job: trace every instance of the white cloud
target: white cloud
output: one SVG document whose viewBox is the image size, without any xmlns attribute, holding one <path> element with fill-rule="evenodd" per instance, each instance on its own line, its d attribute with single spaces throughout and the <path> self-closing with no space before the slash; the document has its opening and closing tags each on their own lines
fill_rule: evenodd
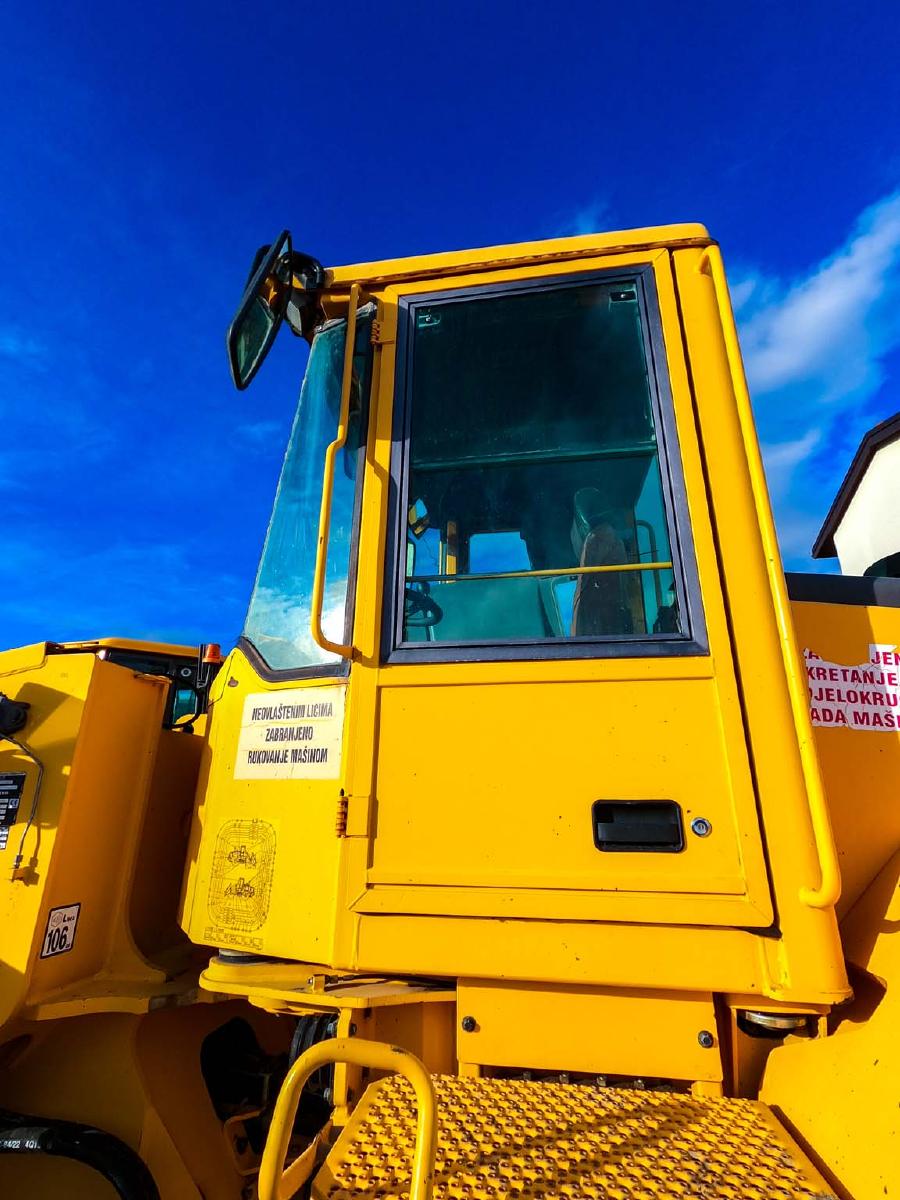
<svg viewBox="0 0 900 1200">
<path fill-rule="evenodd" d="M 821 442 L 821 432 L 817 429 L 810 429 L 800 437 L 791 441 L 762 446 L 768 472 L 783 472 L 792 470 L 812 453 Z"/>
<path fill-rule="evenodd" d="M 732 289 L 745 363 L 771 487 L 782 549 L 789 565 L 808 565 L 805 557 L 860 437 L 872 422 L 866 408 L 884 382 L 884 359 L 900 345 L 900 194 L 890 194 L 863 212 L 846 241 L 803 274 L 785 281 L 756 270 L 737 277 Z"/>
<path fill-rule="evenodd" d="M 609 225 L 610 209 L 609 203 L 602 197 L 587 202 L 576 210 L 561 214 L 555 222 L 554 236 L 579 236 L 603 231 Z"/>
</svg>

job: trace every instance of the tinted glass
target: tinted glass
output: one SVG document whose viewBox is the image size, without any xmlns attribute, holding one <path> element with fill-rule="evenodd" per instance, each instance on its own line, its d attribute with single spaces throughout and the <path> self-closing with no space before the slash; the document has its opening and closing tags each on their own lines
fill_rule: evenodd
<svg viewBox="0 0 900 1200">
<path fill-rule="evenodd" d="M 444 301 L 411 309 L 412 341 L 402 640 L 408 642 L 495 642 L 542 639 L 643 639 L 683 634 L 675 588 L 675 567 L 664 493 L 638 282 L 616 281 Z"/>
</svg>

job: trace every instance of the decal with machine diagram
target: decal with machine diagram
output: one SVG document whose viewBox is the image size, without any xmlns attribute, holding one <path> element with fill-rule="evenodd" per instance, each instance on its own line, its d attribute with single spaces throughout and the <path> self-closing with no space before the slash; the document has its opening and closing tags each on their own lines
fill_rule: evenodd
<svg viewBox="0 0 900 1200">
<path fill-rule="evenodd" d="M 213 923 L 206 935 L 214 944 L 220 941 L 236 942 L 255 949 L 255 939 L 248 937 L 263 925 L 268 914 L 273 877 L 277 837 L 275 827 L 268 822 L 253 818 L 227 821 L 219 830 L 213 855 L 207 910 Z"/>
<path fill-rule="evenodd" d="M 270 693 L 249 694 L 245 699 L 234 774 L 234 779 L 336 779 L 340 774 L 345 688 L 337 686 L 298 688 Z"/>
<path fill-rule="evenodd" d="M 842 727 L 855 730 L 888 732 L 900 730 L 900 655 L 895 645 L 869 644 L 869 661 L 856 665 L 844 665 L 829 661 L 808 649 L 804 651 L 808 680 L 812 725 L 819 727 Z"/>
</svg>

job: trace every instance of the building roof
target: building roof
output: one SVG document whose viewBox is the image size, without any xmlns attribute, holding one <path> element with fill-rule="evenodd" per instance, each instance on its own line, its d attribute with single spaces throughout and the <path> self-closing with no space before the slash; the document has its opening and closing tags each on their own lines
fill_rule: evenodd
<svg viewBox="0 0 900 1200">
<path fill-rule="evenodd" d="M 862 439 L 812 548 L 812 557 L 817 559 L 834 557 L 837 553 L 834 542 L 834 535 L 862 479 L 877 451 L 882 447 L 900 437 L 900 412 L 869 430 Z"/>
</svg>

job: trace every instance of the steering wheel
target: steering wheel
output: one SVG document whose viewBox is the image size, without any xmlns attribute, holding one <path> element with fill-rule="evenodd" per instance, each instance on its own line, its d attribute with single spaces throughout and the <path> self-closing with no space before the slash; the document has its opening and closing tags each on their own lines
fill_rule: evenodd
<svg viewBox="0 0 900 1200">
<path fill-rule="evenodd" d="M 443 617 L 443 611 L 436 601 L 428 594 L 428 584 L 423 584 L 406 586 L 404 598 L 404 623 L 407 628 L 430 628 L 439 623 Z"/>
</svg>

